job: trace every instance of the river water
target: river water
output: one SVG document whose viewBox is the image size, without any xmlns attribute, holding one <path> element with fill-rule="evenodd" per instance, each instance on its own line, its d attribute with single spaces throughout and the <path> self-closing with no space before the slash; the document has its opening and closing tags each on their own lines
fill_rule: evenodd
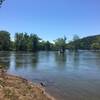
<svg viewBox="0 0 100 100">
<path fill-rule="evenodd" d="M 88 51 L 86 50 L 84 51 L 81 50 L 77 52 L 70 51 L 66 51 L 66 53 L 64 54 L 60 54 L 56 52 L 53 51 L 49 52 L 42 51 L 37 53 L 25 52 L 0 52 L 0 63 L 2 66 L 6 66 L 7 70 L 7 72 L 13 75 L 21 76 L 22 77 L 37 83 L 43 82 L 45 85 L 47 93 L 48 92 L 56 98 L 58 99 L 56 100 L 100 100 L 100 51 Z"/>
</svg>

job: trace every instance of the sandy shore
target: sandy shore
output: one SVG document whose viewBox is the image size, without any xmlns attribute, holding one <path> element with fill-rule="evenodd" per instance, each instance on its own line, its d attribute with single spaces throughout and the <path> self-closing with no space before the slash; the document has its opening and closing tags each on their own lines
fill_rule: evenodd
<svg viewBox="0 0 100 100">
<path fill-rule="evenodd" d="M 15 76 L 6 74 L 6 72 L 3 72 L 5 71 L 0 69 L 0 100 L 55 100 L 54 98 L 47 93 L 46 93 L 44 88 L 40 85 L 34 83 L 34 84 L 31 82 L 22 78 Z"/>
</svg>

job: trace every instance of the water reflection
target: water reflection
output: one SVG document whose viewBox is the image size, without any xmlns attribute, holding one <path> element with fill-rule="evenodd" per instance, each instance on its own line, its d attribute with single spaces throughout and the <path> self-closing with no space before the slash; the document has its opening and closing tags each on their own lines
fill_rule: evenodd
<svg viewBox="0 0 100 100">
<path fill-rule="evenodd" d="M 80 68 L 79 67 L 79 61 L 80 63 L 79 55 L 79 51 L 74 51 L 73 54 L 72 58 L 73 56 L 73 67 L 76 69 Z"/>
<path fill-rule="evenodd" d="M 38 63 L 39 57 L 38 53 L 34 53 L 33 55 L 30 55 L 28 59 L 30 59 L 31 64 L 30 62 L 31 65 L 32 63 L 32 68 L 34 69 L 38 67 Z"/>
<path fill-rule="evenodd" d="M 26 68 L 31 66 L 33 68 L 37 68 L 38 60 L 38 53 L 30 53 L 22 52 L 18 52 L 16 53 L 15 54 L 15 63 L 16 69 L 21 68 L 19 67 Z"/>
<path fill-rule="evenodd" d="M 100 69 L 100 66 L 97 65 L 100 65 L 100 51 L 92 51 L 92 54 L 95 54 L 92 56 L 94 56 L 96 57 L 92 60 L 94 60 L 97 67 L 98 68 Z"/>
<path fill-rule="evenodd" d="M 67 58 L 67 54 L 65 53 L 61 53 L 55 52 L 55 61 L 57 65 L 57 67 L 61 69 L 65 69 L 66 68 Z"/>
<path fill-rule="evenodd" d="M 10 63 L 10 56 L 9 58 L 10 54 L 9 52 L 5 52 L 4 54 L 4 52 L 0 52 L 0 66 L 4 67 L 5 69 L 9 69 Z"/>
<path fill-rule="evenodd" d="M 76 70 L 79 69 L 80 63 L 80 52 L 78 51 L 67 51 L 67 63 L 68 67 L 74 70 L 75 68 Z"/>
<path fill-rule="evenodd" d="M 47 51 L 46 51 L 44 55 L 46 56 L 46 60 L 49 61 L 50 60 L 50 56 L 51 52 Z"/>
</svg>

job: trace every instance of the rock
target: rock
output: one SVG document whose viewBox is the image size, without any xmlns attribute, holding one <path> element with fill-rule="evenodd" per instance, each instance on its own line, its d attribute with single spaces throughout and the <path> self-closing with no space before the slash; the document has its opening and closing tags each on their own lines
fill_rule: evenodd
<svg viewBox="0 0 100 100">
<path fill-rule="evenodd" d="M 41 82 L 40 85 L 44 87 L 46 86 L 45 83 Z"/>
</svg>

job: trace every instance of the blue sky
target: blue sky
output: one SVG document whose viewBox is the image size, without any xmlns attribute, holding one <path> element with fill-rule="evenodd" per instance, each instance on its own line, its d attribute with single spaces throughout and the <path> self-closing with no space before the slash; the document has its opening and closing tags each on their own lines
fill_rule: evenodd
<svg viewBox="0 0 100 100">
<path fill-rule="evenodd" d="M 14 37 L 14 34 L 17 32 L 23 32 L 34 33 L 36 34 L 45 40 L 49 40 L 51 41 L 59 37 L 61 37 L 65 35 L 69 40 L 72 39 L 73 35 L 76 34 L 80 36 L 81 37 L 98 34 L 100 34 L 100 0 L 6 0 L 3 4 L 1 9 L 0 7 L 0 30 L 6 30 L 10 32 L 12 37 Z"/>
</svg>

